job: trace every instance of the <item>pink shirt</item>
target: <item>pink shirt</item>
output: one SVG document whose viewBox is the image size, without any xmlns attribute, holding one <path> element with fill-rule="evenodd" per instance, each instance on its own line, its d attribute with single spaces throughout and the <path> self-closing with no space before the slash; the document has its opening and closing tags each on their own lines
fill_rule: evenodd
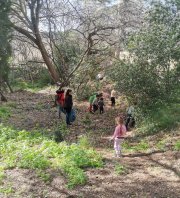
<svg viewBox="0 0 180 198">
<path fill-rule="evenodd" d="M 113 138 L 114 139 L 117 137 L 124 137 L 126 133 L 126 126 L 124 125 L 120 125 L 116 126 L 114 133 Z"/>
</svg>

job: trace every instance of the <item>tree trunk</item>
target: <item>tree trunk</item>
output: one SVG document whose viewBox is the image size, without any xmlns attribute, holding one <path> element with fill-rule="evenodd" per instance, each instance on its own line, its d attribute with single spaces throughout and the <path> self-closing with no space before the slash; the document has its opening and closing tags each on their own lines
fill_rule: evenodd
<svg viewBox="0 0 180 198">
<path fill-rule="evenodd" d="M 13 92 L 12 87 L 10 85 L 8 81 L 6 81 L 6 84 L 9 89 L 12 94 Z"/>
<path fill-rule="evenodd" d="M 2 93 L 0 89 L 1 101 L 6 102 L 7 102 L 7 99 L 6 98 Z"/>
<path fill-rule="evenodd" d="M 36 35 L 35 33 L 36 38 L 35 38 L 30 34 L 29 33 L 27 30 L 25 30 L 20 27 L 16 26 L 17 25 L 12 24 L 12 26 L 15 30 L 24 35 L 28 38 L 34 43 L 37 45 L 41 53 L 43 59 L 48 68 L 50 74 L 52 78 L 55 83 L 59 81 L 59 75 L 50 59 L 43 43 L 40 35 L 39 34 L 38 30 L 36 30 Z"/>
<path fill-rule="evenodd" d="M 59 81 L 59 75 L 54 66 L 52 62 L 51 62 L 47 52 L 42 42 L 40 35 L 37 35 L 37 44 L 38 46 L 44 61 L 45 62 L 47 66 L 49 71 L 52 78 L 55 83 Z"/>
</svg>

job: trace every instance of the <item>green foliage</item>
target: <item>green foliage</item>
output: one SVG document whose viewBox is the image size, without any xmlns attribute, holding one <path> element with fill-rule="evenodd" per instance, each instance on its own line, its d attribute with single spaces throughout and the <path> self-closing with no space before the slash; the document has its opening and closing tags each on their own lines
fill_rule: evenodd
<svg viewBox="0 0 180 198">
<path fill-rule="evenodd" d="M 115 173 L 119 175 L 123 174 L 127 172 L 127 168 L 124 166 L 120 164 L 116 164 L 115 167 Z"/>
<path fill-rule="evenodd" d="M 82 83 L 82 84 L 78 91 L 77 92 L 77 97 L 79 100 L 83 100 L 86 99 L 86 100 L 94 93 L 98 93 L 99 90 L 101 90 L 101 84 L 97 81 L 95 81 L 88 79 L 88 83 Z M 75 80 L 74 80 L 77 84 L 79 82 Z M 81 79 L 80 75 L 79 78 L 80 79 Z"/>
<path fill-rule="evenodd" d="M 141 115 L 143 118 L 142 122 L 139 123 L 140 127 L 137 131 L 142 135 L 142 134 L 146 135 L 150 135 L 154 134 L 159 131 L 162 130 L 167 131 L 171 131 L 169 130 L 178 126 L 180 122 L 180 104 L 178 103 L 158 103 L 155 105 L 150 109 L 146 111 L 147 112 Z"/>
<path fill-rule="evenodd" d="M 130 54 L 127 59 L 116 62 L 113 68 L 109 73 L 112 78 L 116 83 L 121 93 L 123 92 L 126 95 L 138 101 L 141 105 L 141 106 L 145 104 L 146 106 L 152 104 L 160 99 L 163 100 L 167 100 L 171 98 L 174 89 L 176 89 L 179 85 L 179 71 L 180 66 L 179 62 L 180 52 L 180 48 L 178 43 L 180 38 L 179 29 L 180 25 L 179 8 L 177 4 L 173 1 L 164 1 L 167 3 L 158 3 L 153 4 L 150 10 L 147 14 L 147 17 L 143 27 L 140 31 L 132 35 L 131 36 L 127 44 L 127 50 Z"/>
<path fill-rule="evenodd" d="M 44 170 L 42 169 L 47 169 L 50 165 L 50 163 L 48 159 L 42 155 L 40 151 L 39 152 L 36 148 L 32 149 L 34 148 L 22 148 L 21 152 L 19 156 L 19 162 L 17 164 L 18 167 L 22 168 L 39 169 Z"/>
<path fill-rule="evenodd" d="M 4 167 L 0 166 L 0 186 L 3 182 L 4 177 L 5 179 Z"/>
<path fill-rule="evenodd" d="M 15 130 L 11 128 L 0 125 L 0 154 L 1 156 L 0 163 L 4 164 L 5 168 L 12 168 L 16 167 L 23 168 L 28 168 L 38 170 L 38 175 L 45 181 L 49 181 L 49 175 L 42 172 L 49 168 L 54 168 L 56 169 L 61 168 L 63 172 L 64 172 L 68 179 L 68 186 L 73 187 L 79 184 L 84 184 L 86 181 L 86 177 L 83 168 L 88 167 L 102 167 L 102 160 L 100 156 L 91 148 L 85 148 L 85 146 L 81 141 L 77 144 L 67 145 L 65 141 L 58 144 L 52 140 L 50 140 L 39 132 L 29 132 L 24 130 L 22 131 Z"/>
<path fill-rule="evenodd" d="M 3 193 L 4 195 L 8 195 L 14 192 L 14 191 L 11 185 L 6 186 L 8 187 L 2 187 L 1 185 L 0 189 L 0 193 Z"/>
<path fill-rule="evenodd" d="M 16 108 L 17 107 L 17 103 L 12 101 L 11 102 L 7 102 L 6 105 L 7 106 L 11 108 Z"/>
<path fill-rule="evenodd" d="M 180 151 L 180 141 L 179 140 L 175 143 L 174 148 L 174 150 L 179 151 Z"/>
<path fill-rule="evenodd" d="M 58 125 L 54 127 L 54 137 L 53 137 L 56 142 L 61 142 L 66 139 L 66 138 L 70 132 L 69 128 L 67 126 L 66 122 L 62 121 L 63 122 L 56 124 Z"/>
<path fill-rule="evenodd" d="M 49 81 L 45 83 L 41 83 L 41 78 L 40 80 L 39 78 L 40 81 L 38 82 L 33 82 L 35 83 L 28 82 L 20 79 L 15 81 L 14 81 L 12 85 L 15 90 L 25 90 L 33 92 L 39 91 L 40 90 L 46 86 L 47 86 Z"/>
<path fill-rule="evenodd" d="M 0 119 L 4 119 L 8 118 L 11 114 L 10 108 L 5 106 L 1 106 L 0 109 Z"/>
<path fill-rule="evenodd" d="M 81 121 L 86 125 L 90 125 L 92 122 L 90 118 L 89 114 L 86 114 L 84 119 Z"/>
<path fill-rule="evenodd" d="M 130 152 L 145 151 L 147 151 L 149 149 L 149 145 L 145 140 L 141 140 L 140 142 L 134 145 L 130 145 L 132 144 L 127 142 L 128 141 L 123 142 L 123 146 L 122 146 L 125 151 Z"/>
<path fill-rule="evenodd" d="M 158 143 L 156 145 L 158 149 L 163 150 L 165 149 L 166 140 L 162 140 L 158 141 Z"/>
<path fill-rule="evenodd" d="M 90 143 L 87 136 L 86 135 L 82 135 L 79 139 L 79 141 L 78 141 L 80 146 L 83 148 L 88 149 L 86 148 L 90 148 Z"/>
<path fill-rule="evenodd" d="M 45 170 L 41 171 L 43 170 L 37 170 L 36 172 L 38 177 L 42 179 L 43 181 L 47 183 L 51 181 L 51 175 L 45 172 L 43 171 Z"/>
</svg>

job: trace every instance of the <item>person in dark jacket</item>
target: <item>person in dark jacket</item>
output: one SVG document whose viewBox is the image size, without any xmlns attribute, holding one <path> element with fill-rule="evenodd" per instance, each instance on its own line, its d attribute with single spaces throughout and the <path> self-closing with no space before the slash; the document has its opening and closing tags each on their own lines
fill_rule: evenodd
<svg viewBox="0 0 180 198">
<path fill-rule="evenodd" d="M 71 125 L 70 120 L 71 112 L 73 104 L 72 95 L 71 96 L 72 90 L 70 89 L 69 88 L 66 92 L 64 104 L 64 108 L 66 112 L 66 123 L 67 125 Z"/>
</svg>

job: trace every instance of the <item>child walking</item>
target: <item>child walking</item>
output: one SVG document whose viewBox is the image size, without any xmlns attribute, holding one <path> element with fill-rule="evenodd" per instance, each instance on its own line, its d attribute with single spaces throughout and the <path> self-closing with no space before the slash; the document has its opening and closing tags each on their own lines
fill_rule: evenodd
<svg viewBox="0 0 180 198">
<path fill-rule="evenodd" d="M 100 110 L 100 114 L 103 114 L 104 112 L 104 105 L 105 107 L 103 98 L 102 96 L 98 102 L 99 110 Z"/>
<path fill-rule="evenodd" d="M 115 121 L 117 125 L 114 132 L 113 137 L 110 139 L 114 140 L 115 158 L 116 157 L 120 157 L 121 153 L 121 148 L 122 150 L 121 145 L 122 144 L 124 137 L 125 139 L 126 131 L 126 126 L 124 124 L 124 120 L 122 116 L 119 117 L 118 116 L 115 120 Z"/>
</svg>

